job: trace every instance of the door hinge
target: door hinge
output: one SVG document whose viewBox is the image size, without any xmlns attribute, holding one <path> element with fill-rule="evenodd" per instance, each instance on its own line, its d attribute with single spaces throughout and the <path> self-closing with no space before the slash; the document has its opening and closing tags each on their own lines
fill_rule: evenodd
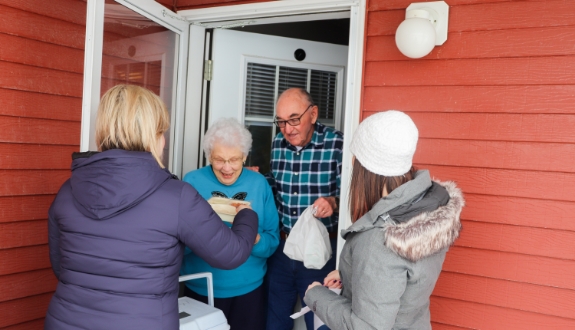
<svg viewBox="0 0 575 330">
<path fill-rule="evenodd" d="M 204 80 L 210 81 L 212 80 L 213 68 L 213 64 L 212 60 L 205 60 L 204 69 Z"/>
</svg>

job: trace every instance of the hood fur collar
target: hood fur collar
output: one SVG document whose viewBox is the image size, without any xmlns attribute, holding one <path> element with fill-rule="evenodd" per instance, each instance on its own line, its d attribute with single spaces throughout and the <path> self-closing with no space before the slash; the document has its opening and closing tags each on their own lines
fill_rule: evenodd
<svg viewBox="0 0 575 330">
<path fill-rule="evenodd" d="M 461 229 L 460 214 L 465 203 L 462 192 L 454 182 L 437 182 L 445 187 L 450 197 L 449 203 L 433 211 L 420 214 L 404 223 L 396 224 L 390 224 L 385 232 L 386 242 L 386 246 L 400 256 L 410 261 L 414 262 L 438 252 L 443 249 L 449 247 L 459 237 L 459 233 Z"/>
<path fill-rule="evenodd" d="M 446 189 L 450 198 L 449 202 L 433 211 L 422 213 L 404 222 L 398 223 L 390 219 L 387 213 L 377 214 L 370 211 L 349 227 L 341 232 L 341 236 L 345 239 L 348 234 L 362 232 L 379 228 L 385 233 L 385 245 L 401 257 L 414 262 L 438 252 L 452 245 L 459 235 L 461 229 L 460 214 L 465 203 L 461 190 L 452 182 L 441 182 L 435 181 Z"/>
</svg>

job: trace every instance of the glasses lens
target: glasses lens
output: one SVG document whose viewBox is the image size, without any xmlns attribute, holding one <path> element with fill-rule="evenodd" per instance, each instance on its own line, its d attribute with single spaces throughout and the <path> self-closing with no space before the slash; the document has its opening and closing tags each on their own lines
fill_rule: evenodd
<svg viewBox="0 0 575 330">
<path fill-rule="evenodd" d="M 229 160 L 228 161 L 232 167 L 236 167 L 240 165 L 241 165 L 243 159 L 241 158 L 233 158 Z"/>
<path fill-rule="evenodd" d="M 294 118 L 296 119 L 291 119 L 287 121 L 289 125 L 294 126 L 299 125 L 300 123 L 300 119 L 298 118 Z"/>
<path fill-rule="evenodd" d="M 280 128 L 284 128 L 286 124 L 286 121 L 275 121 L 275 124 Z"/>
<path fill-rule="evenodd" d="M 222 167 L 227 163 L 232 167 L 236 168 L 237 167 L 241 165 L 243 161 L 243 158 L 239 157 L 237 158 L 233 158 L 228 160 L 220 159 L 221 158 L 212 159 L 211 163 L 215 166 L 218 167 Z"/>
</svg>

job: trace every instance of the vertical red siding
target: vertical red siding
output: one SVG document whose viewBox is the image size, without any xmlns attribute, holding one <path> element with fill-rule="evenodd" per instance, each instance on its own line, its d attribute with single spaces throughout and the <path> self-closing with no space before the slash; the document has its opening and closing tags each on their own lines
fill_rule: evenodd
<svg viewBox="0 0 575 330">
<path fill-rule="evenodd" d="M 449 36 L 447 42 L 422 60 L 404 58 L 394 45 L 395 29 L 402 20 L 410 0 L 369 0 L 368 10 L 362 117 L 382 110 L 397 109 L 408 112 L 420 129 L 420 141 L 415 159 L 418 166 L 431 169 L 431 174 L 442 180 L 456 180 L 465 192 L 468 204 L 462 215 L 464 228 L 461 237 L 449 252 L 431 302 L 433 329 L 566 329 L 575 327 L 575 170 L 575 47 L 575 2 L 562 0 L 534 1 L 450 0 Z"/>
<path fill-rule="evenodd" d="M 0 328 L 13 329 L 41 329 L 49 300 L 56 285 L 56 280 L 50 267 L 47 243 L 47 213 L 49 205 L 60 186 L 69 176 L 70 154 L 79 148 L 86 3 L 80 0 L 31 1 L 17 0 L 0 0 L 0 179 L 2 183 L 0 189 Z"/>
</svg>

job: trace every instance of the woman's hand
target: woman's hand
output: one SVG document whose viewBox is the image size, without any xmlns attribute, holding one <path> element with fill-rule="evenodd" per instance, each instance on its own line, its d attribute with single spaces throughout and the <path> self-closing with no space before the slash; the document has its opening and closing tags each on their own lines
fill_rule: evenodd
<svg viewBox="0 0 575 330">
<path fill-rule="evenodd" d="M 341 289 L 342 287 L 340 275 L 338 270 L 334 270 L 328 274 L 324 280 L 324 284 L 323 285 L 331 289 Z"/>
<path fill-rule="evenodd" d="M 236 214 L 243 209 L 252 209 L 250 205 L 242 204 L 243 203 L 238 203 L 238 205 L 236 205 Z"/>
<path fill-rule="evenodd" d="M 258 243 L 259 242 L 261 237 L 259 233 L 258 233 L 256 237 L 254 245 Z"/>
<path fill-rule="evenodd" d="M 314 282 L 308 286 L 307 290 L 306 291 L 306 295 L 308 291 L 312 288 L 316 286 L 321 286 L 322 284 L 316 281 Z"/>
</svg>

